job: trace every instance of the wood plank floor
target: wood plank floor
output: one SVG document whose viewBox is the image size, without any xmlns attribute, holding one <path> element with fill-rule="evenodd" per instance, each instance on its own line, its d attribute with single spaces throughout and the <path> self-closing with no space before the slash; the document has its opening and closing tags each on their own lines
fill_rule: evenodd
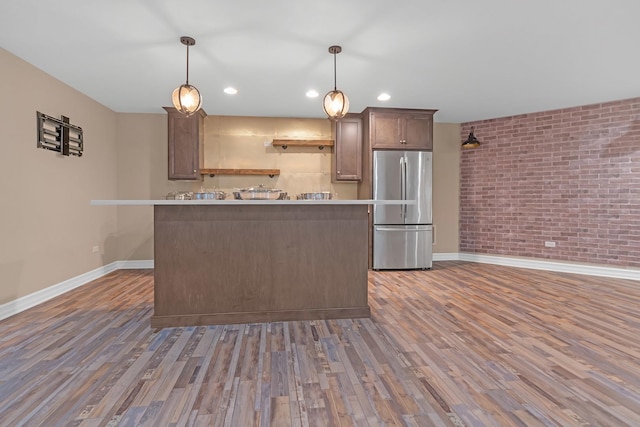
<svg viewBox="0 0 640 427">
<path fill-rule="evenodd" d="M 153 270 L 121 270 L 0 322 L 0 425 L 89 426 L 334 426 L 380 426 L 384 425 L 441 426 L 640 426 L 640 282 L 459 262 L 435 262 L 433 271 L 370 272 L 371 319 L 283 322 L 153 330 L 148 326 L 153 304 Z"/>
</svg>

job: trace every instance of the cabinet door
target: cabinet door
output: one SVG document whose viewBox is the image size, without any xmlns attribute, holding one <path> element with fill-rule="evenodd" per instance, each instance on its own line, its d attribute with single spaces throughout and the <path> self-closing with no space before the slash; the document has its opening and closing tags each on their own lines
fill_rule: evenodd
<svg viewBox="0 0 640 427">
<path fill-rule="evenodd" d="M 168 179 L 173 180 L 194 180 L 201 179 L 200 173 L 202 153 L 202 127 L 204 114 L 199 112 L 189 117 L 184 116 L 171 107 L 164 107 L 168 112 Z"/>
<path fill-rule="evenodd" d="M 362 118 L 358 116 L 356 117 L 346 117 L 335 122 L 335 141 L 332 165 L 333 177 L 333 181 L 357 181 L 361 179 L 362 173 L 362 146 L 363 142 L 362 135 Z"/>
<path fill-rule="evenodd" d="M 430 150 L 433 148 L 432 133 L 432 129 L 433 115 L 426 115 L 418 114 L 416 115 L 408 115 L 403 118 L 403 135 L 401 139 L 405 149 L 415 149 Z"/>
<path fill-rule="evenodd" d="M 401 142 L 400 121 L 401 116 L 395 113 L 375 112 L 371 114 L 371 147 L 377 149 L 385 148 L 398 149 L 405 149 Z"/>
</svg>

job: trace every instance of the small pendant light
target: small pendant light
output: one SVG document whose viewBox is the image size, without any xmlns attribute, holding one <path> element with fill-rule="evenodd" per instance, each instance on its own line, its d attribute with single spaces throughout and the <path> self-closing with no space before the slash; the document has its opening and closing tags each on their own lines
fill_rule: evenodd
<svg viewBox="0 0 640 427">
<path fill-rule="evenodd" d="M 472 126 L 468 137 L 467 140 L 462 143 L 462 148 L 466 149 L 469 148 L 476 148 L 480 146 L 480 142 L 479 141 L 475 136 L 473 132 L 474 132 L 474 127 Z"/>
<path fill-rule="evenodd" d="M 197 88 L 189 84 L 189 46 L 195 45 L 195 38 L 184 36 L 180 38 L 181 43 L 187 46 L 187 58 L 186 79 L 186 83 L 181 85 L 173 91 L 172 100 L 174 107 L 181 113 L 187 116 L 190 116 L 200 109 L 202 102 L 202 98 Z"/>
<path fill-rule="evenodd" d="M 328 52 L 334 55 L 334 90 L 327 93 L 324 98 L 323 105 L 325 113 L 327 114 L 329 119 L 334 120 L 340 119 L 347 114 L 349 107 L 349 101 L 346 95 L 341 90 L 337 90 L 336 81 L 336 55 L 342 51 L 341 46 L 334 45 L 329 47 Z"/>
</svg>

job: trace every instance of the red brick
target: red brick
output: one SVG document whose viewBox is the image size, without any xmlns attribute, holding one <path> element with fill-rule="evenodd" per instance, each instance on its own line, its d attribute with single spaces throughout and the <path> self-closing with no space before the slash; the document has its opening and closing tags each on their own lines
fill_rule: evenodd
<svg viewBox="0 0 640 427">
<path fill-rule="evenodd" d="M 482 143 L 481 148 L 461 155 L 460 248 L 465 252 L 518 256 L 640 267 L 640 149 L 640 98 L 480 121 L 462 124 L 462 138 L 466 138 L 471 126 L 475 126 L 475 133 Z M 544 248 L 545 239 L 559 242 L 556 248 Z"/>
</svg>

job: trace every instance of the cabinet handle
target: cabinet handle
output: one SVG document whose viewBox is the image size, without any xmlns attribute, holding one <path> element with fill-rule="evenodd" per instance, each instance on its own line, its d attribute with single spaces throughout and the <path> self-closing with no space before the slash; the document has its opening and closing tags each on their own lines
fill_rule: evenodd
<svg viewBox="0 0 640 427">
<path fill-rule="evenodd" d="M 196 170 L 194 168 L 193 173 L 196 173 Z"/>
</svg>

